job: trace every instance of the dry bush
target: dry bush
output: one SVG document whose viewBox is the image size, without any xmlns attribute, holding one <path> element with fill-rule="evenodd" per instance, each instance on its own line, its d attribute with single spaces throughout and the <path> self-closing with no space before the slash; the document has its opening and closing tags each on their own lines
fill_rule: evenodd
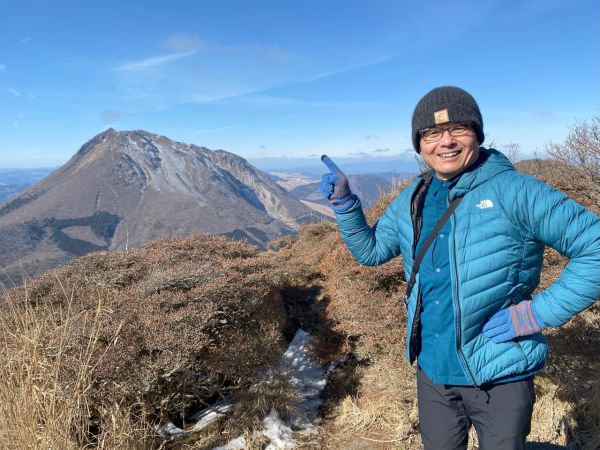
<svg viewBox="0 0 600 450">
<path fill-rule="evenodd" d="M 338 233 L 336 225 L 330 222 L 322 222 L 318 224 L 305 225 L 301 228 L 296 239 L 285 237 L 270 243 L 270 247 L 279 250 L 271 255 L 271 263 L 275 271 L 290 285 L 306 285 L 322 277 L 319 267 L 320 261 L 325 257 Z"/>
<path fill-rule="evenodd" d="M 571 129 L 569 134 L 563 143 L 551 143 L 547 145 L 546 150 L 549 155 L 569 168 L 568 176 L 570 174 L 572 180 L 577 179 L 586 186 L 587 195 L 596 206 L 600 208 L 600 116 L 595 116 L 589 121 L 583 121 L 575 124 Z"/>
<path fill-rule="evenodd" d="M 50 322 L 51 326 L 40 327 L 34 342 L 52 356 L 52 349 L 61 349 L 61 361 L 50 392 L 65 392 L 81 372 L 85 372 L 87 383 L 84 395 L 87 411 L 83 414 L 95 436 L 87 437 L 93 440 L 107 434 L 109 417 L 132 417 L 133 412 L 144 419 L 155 417 L 179 419 L 226 394 L 248 392 L 260 376 L 259 369 L 277 359 L 284 349 L 283 329 L 285 322 L 277 277 L 272 274 L 267 260 L 254 246 L 225 239 L 198 236 L 153 242 L 134 251 L 90 254 L 5 294 L 0 309 L 10 319 L 9 309 L 27 309 L 42 322 Z M 18 329 L 18 322 L 6 320 L 5 340 Z M 82 349 L 86 349 L 86 364 L 81 359 Z M 28 330 L 22 339 L 27 342 L 30 338 Z M 138 405 L 137 409 L 127 411 L 130 405 Z M 100 300 L 102 306 L 99 313 L 97 305 Z"/>
<path fill-rule="evenodd" d="M 132 414 L 120 404 L 106 404 L 100 419 L 101 432 L 89 420 L 93 407 L 89 393 L 94 384 L 93 371 L 105 355 L 97 353 L 100 321 L 105 311 L 100 299 L 88 323 L 88 341 L 75 351 L 69 346 L 67 333 L 72 322 L 79 320 L 70 305 L 59 315 L 46 305 L 33 308 L 28 302 L 10 303 L 0 310 L 0 359 L 4 362 L 0 367 L 0 447 L 15 449 L 77 449 L 95 433 L 96 437 L 95 447 L 101 449 L 135 449 L 150 448 L 156 435 L 143 419 Z M 46 338 L 48 330 L 55 330 L 59 339 L 51 345 Z M 69 378 L 65 380 L 65 372 L 70 373 Z"/>
</svg>

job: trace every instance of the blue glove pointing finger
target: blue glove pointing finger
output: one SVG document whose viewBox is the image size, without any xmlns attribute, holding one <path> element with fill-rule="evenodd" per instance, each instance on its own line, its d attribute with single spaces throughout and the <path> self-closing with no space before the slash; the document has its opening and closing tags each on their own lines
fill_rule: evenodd
<svg viewBox="0 0 600 450">
<path fill-rule="evenodd" d="M 322 155 L 321 159 L 331 172 L 323 175 L 319 188 L 322 195 L 326 197 L 336 212 L 342 212 L 346 211 L 355 204 L 357 197 L 351 193 L 347 178 L 343 172 L 339 168 L 327 155 Z"/>
<path fill-rule="evenodd" d="M 326 155 L 322 155 L 321 158 L 322 161 L 334 175 L 341 171 L 337 165 Z"/>
</svg>

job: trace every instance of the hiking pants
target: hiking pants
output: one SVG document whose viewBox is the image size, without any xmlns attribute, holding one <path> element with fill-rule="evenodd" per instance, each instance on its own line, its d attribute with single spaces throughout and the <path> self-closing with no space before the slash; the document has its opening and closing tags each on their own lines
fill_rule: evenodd
<svg viewBox="0 0 600 450">
<path fill-rule="evenodd" d="M 434 384 L 418 366 L 417 371 L 417 381 L 420 433 L 425 450 L 463 450 L 467 448 L 469 428 L 474 425 L 478 437 L 480 450 L 524 450 L 526 438 L 530 431 L 533 406 L 535 399 L 533 377 L 508 383 L 483 386 L 478 389 L 471 387 L 443 385 Z"/>
</svg>

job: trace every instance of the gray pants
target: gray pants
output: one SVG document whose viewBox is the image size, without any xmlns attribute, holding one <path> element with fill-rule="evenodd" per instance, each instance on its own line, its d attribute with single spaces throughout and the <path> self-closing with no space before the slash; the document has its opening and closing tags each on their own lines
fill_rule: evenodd
<svg viewBox="0 0 600 450">
<path fill-rule="evenodd" d="M 480 450 L 524 450 L 527 436 L 530 432 L 531 418 L 535 396 L 532 378 L 501 384 L 486 386 L 480 388 L 443 385 L 434 384 L 419 367 L 417 373 L 418 404 L 419 414 L 420 432 L 425 450 L 463 450 L 467 448 L 468 434 L 471 424 L 476 428 Z"/>
</svg>

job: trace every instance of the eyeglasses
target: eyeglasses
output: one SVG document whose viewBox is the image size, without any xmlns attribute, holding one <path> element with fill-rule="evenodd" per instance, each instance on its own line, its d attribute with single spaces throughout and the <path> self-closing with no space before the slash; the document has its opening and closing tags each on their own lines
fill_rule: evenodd
<svg viewBox="0 0 600 450">
<path fill-rule="evenodd" d="M 443 134 L 447 131 L 451 137 L 458 137 L 466 135 L 472 132 L 472 126 L 467 123 L 457 123 L 444 128 L 432 127 L 434 128 L 427 128 L 419 131 L 420 137 L 427 143 L 433 143 L 438 141 L 442 138 Z"/>
</svg>

